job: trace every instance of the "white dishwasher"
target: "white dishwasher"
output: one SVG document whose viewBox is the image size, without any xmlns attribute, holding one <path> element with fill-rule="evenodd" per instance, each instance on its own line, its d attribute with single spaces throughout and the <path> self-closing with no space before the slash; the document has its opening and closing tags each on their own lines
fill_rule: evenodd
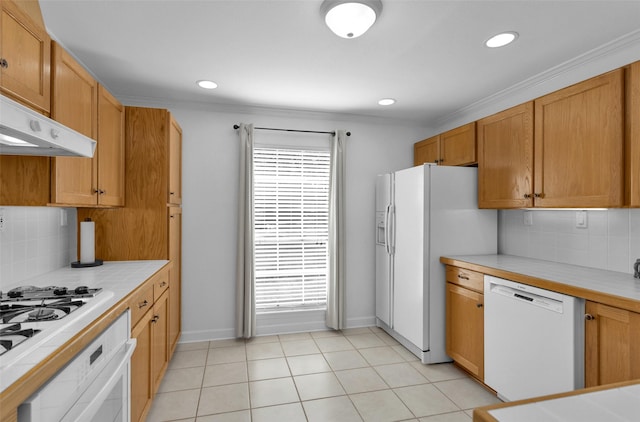
<svg viewBox="0 0 640 422">
<path fill-rule="evenodd" d="M 573 390 L 584 387 L 584 300 L 570 296 L 486 275 L 484 281 L 484 328 L 485 384 L 494 389 L 502 400 L 510 401 Z"/>
</svg>

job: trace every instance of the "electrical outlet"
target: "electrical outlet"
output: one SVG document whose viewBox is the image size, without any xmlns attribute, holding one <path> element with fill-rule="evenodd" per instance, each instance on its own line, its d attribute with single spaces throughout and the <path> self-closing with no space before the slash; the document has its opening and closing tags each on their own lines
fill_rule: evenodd
<svg viewBox="0 0 640 422">
<path fill-rule="evenodd" d="M 60 226 L 62 227 L 66 227 L 68 224 L 67 210 L 65 209 L 60 209 Z"/>
<path fill-rule="evenodd" d="M 524 211 L 523 216 L 523 224 L 526 226 L 532 226 L 533 224 L 533 215 L 531 211 Z"/>
<path fill-rule="evenodd" d="M 0 208 L 0 232 L 3 232 L 5 228 L 6 221 L 5 220 L 4 214 Z"/>
</svg>

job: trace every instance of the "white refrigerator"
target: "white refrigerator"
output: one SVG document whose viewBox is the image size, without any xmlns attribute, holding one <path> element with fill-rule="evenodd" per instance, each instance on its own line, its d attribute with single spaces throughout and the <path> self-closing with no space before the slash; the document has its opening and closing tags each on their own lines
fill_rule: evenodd
<svg viewBox="0 0 640 422">
<path fill-rule="evenodd" d="M 469 167 L 436 166 L 430 163 L 389 174 L 379 175 L 376 182 L 376 323 L 425 363 L 435 363 L 451 361 L 445 350 L 445 266 L 439 262 L 440 256 L 492 254 L 497 253 L 497 210 L 478 210 L 477 205 L 477 169 Z"/>
</svg>

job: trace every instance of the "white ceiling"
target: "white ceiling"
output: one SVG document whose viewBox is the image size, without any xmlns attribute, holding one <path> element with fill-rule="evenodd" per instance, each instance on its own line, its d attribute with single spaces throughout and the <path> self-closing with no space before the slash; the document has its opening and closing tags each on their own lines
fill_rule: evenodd
<svg viewBox="0 0 640 422">
<path fill-rule="evenodd" d="M 48 31 L 87 67 L 119 98 L 138 98 L 152 101 L 195 102 L 343 113 L 414 120 L 427 124 L 610 42 L 640 30 L 640 1 L 547 1 L 543 0 L 479 1 L 383 0 L 382 14 L 369 32 L 357 39 L 341 39 L 329 31 L 319 13 L 320 0 L 39 0 Z M 501 31 L 516 31 L 521 35 L 514 44 L 496 50 L 483 47 L 487 38 Z M 211 79 L 219 84 L 218 90 L 204 91 L 194 83 L 201 79 Z M 378 106 L 377 101 L 385 97 L 397 98 L 397 104 L 389 107 Z"/>
</svg>

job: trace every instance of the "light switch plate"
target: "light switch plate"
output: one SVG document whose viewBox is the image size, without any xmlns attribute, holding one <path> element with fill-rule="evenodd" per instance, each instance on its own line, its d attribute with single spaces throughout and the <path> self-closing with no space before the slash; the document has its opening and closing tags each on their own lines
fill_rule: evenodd
<svg viewBox="0 0 640 422">
<path fill-rule="evenodd" d="M 579 228 L 587 228 L 588 226 L 587 212 L 585 211 L 576 211 L 576 227 Z"/>
<path fill-rule="evenodd" d="M 530 211 L 524 211 L 523 216 L 523 224 L 526 226 L 532 226 L 533 224 L 533 213 Z"/>
</svg>

